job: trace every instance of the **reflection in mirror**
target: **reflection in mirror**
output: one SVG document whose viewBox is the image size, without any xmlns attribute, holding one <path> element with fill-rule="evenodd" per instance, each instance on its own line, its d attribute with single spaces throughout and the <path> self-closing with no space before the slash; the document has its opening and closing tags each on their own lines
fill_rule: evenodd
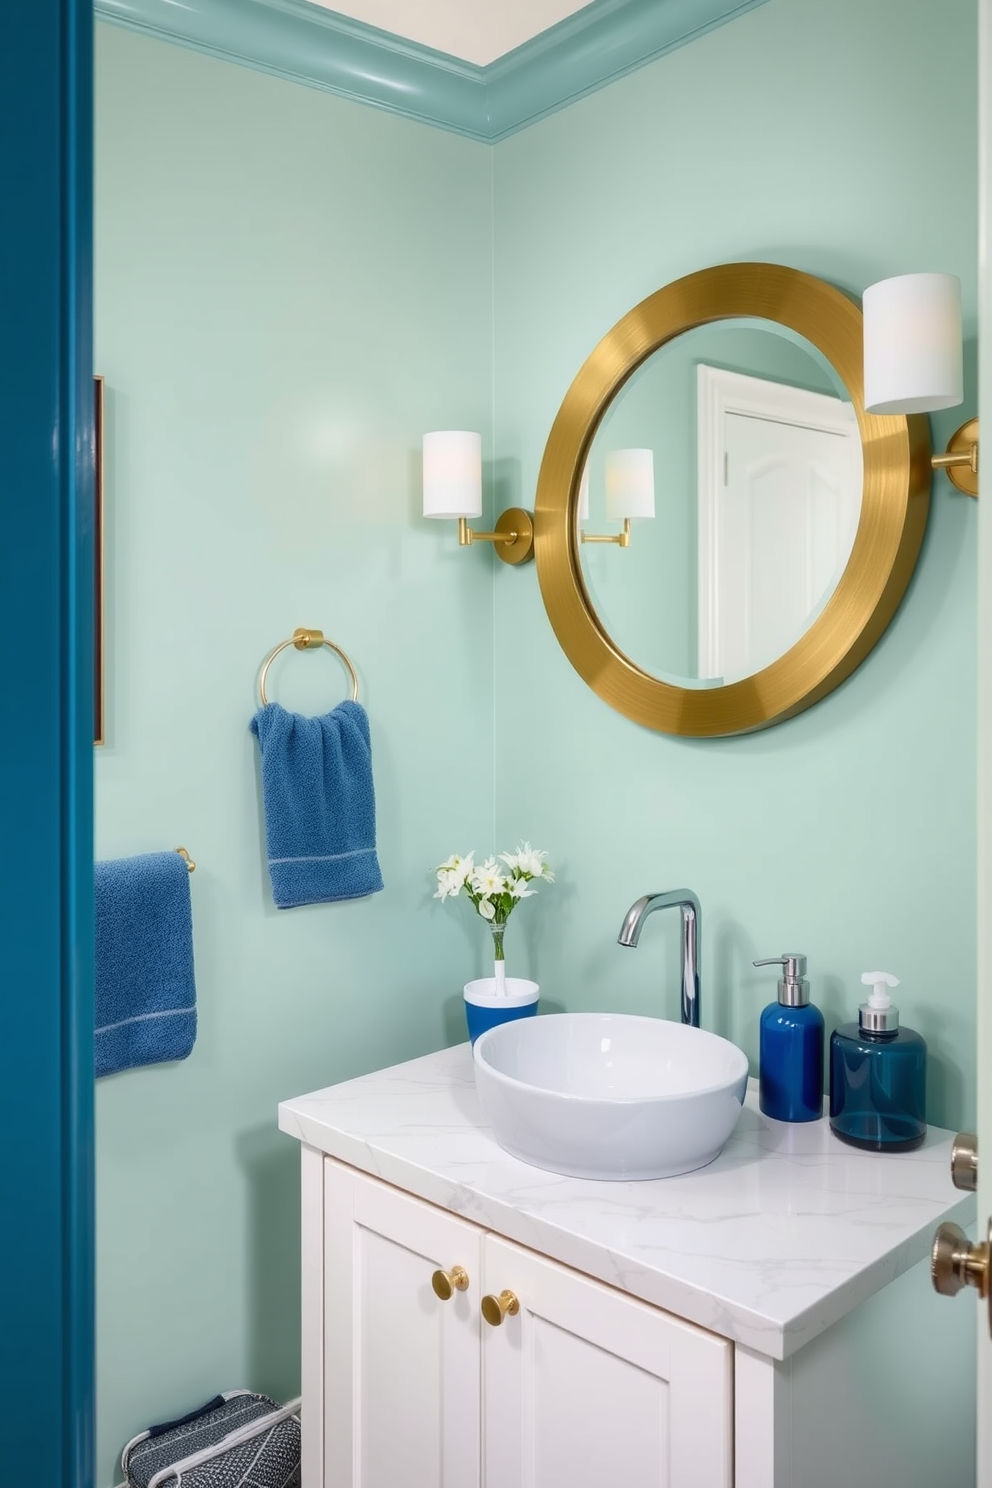
<svg viewBox="0 0 992 1488">
<path fill-rule="evenodd" d="M 646 360 L 610 404 L 588 452 L 578 513 L 583 579 L 596 614 L 615 644 L 644 672 L 682 687 L 714 687 L 752 674 L 788 651 L 824 609 L 850 557 L 858 525 L 862 486 L 862 449 L 856 418 L 844 384 L 819 351 L 804 338 L 771 321 L 740 317 L 696 328 L 673 339 Z M 654 521 L 646 504 L 623 511 L 606 494 L 614 485 L 619 454 L 629 469 L 632 455 L 643 470 L 654 463 Z M 616 520 L 634 517 L 626 550 L 591 543 L 592 533 L 617 541 Z"/>
</svg>

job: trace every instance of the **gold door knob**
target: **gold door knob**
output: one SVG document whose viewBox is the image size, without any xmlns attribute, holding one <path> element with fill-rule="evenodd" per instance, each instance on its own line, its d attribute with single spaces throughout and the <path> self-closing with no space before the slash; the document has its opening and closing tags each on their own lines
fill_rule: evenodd
<svg viewBox="0 0 992 1488">
<path fill-rule="evenodd" d="M 466 1290 L 469 1285 L 469 1278 L 467 1272 L 460 1266 L 455 1265 L 450 1271 L 436 1270 L 432 1275 L 431 1282 L 433 1290 L 439 1299 L 443 1301 L 450 1300 L 455 1290 L 460 1291 Z"/>
<path fill-rule="evenodd" d="M 507 1315 L 516 1315 L 519 1311 L 520 1303 L 511 1290 L 504 1290 L 497 1297 L 490 1294 L 483 1297 L 481 1303 L 482 1316 L 487 1323 L 494 1327 L 499 1327 Z"/>
<path fill-rule="evenodd" d="M 951 1175 L 954 1186 L 959 1189 L 972 1192 L 977 1190 L 977 1167 L 978 1159 L 976 1134 L 968 1132 L 962 1132 L 957 1134 L 952 1145 L 951 1162 Z"/>
<path fill-rule="evenodd" d="M 968 1285 L 974 1287 L 988 1304 L 990 1333 L 992 1333 L 992 1288 L 990 1284 L 990 1255 L 992 1251 L 992 1221 L 989 1226 L 989 1238 L 983 1243 L 972 1244 L 958 1225 L 948 1222 L 939 1226 L 934 1239 L 931 1258 L 931 1274 L 934 1288 L 941 1295 L 952 1296 Z"/>
</svg>

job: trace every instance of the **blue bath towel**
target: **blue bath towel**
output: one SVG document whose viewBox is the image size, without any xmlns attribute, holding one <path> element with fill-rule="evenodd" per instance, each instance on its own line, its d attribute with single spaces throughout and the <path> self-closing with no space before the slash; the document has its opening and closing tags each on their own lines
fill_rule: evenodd
<svg viewBox="0 0 992 1488">
<path fill-rule="evenodd" d="M 346 700 L 324 716 L 308 718 L 285 710 L 273 702 L 258 710 L 250 725 L 259 742 L 268 863 L 274 901 L 279 908 L 365 897 L 383 888 L 375 841 L 375 807 L 368 717 L 359 703 Z"/>
<path fill-rule="evenodd" d="M 189 871 L 183 858 L 176 852 L 166 851 L 95 864 L 95 1072 L 97 1077 L 127 1068 L 186 1058 L 197 1036 Z"/>
</svg>

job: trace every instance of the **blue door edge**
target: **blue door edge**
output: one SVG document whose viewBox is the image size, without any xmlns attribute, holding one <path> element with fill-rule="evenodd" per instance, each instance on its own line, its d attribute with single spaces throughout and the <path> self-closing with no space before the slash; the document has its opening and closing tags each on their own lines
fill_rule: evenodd
<svg viewBox="0 0 992 1488">
<path fill-rule="evenodd" d="M 5 219 L 0 248 L 0 629 L 4 647 L 0 739 L 0 1231 L 0 1483 L 94 1488 L 94 1139 L 92 1033 L 93 588 L 94 572 L 92 321 L 92 0 L 5 0 L 0 6 L 0 193 Z"/>
<path fill-rule="evenodd" d="M 63 698 L 68 727 L 64 763 L 66 786 L 63 805 L 64 865 L 62 1072 L 64 1103 L 63 1173 L 65 1214 L 63 1263 L 65 1276 L 63 1385 L 66 1405 L 63 1448 L 66 1478 L 73 1488 L 94 1488 L 96 1452 L 95 1393 L 95 1179 L 93 1013 L 93 787 L 96 492 L 95 487 L 96 442 L 93 334 L 93 203 L 94 25 L 93 0 L 62 0 L 64 21 L 63 78 L 64 225 L 63 386 L 61 401 L 69 417 L 63 458 L 64 486 L 62 508 L 65 531 Z"/>
</svg>

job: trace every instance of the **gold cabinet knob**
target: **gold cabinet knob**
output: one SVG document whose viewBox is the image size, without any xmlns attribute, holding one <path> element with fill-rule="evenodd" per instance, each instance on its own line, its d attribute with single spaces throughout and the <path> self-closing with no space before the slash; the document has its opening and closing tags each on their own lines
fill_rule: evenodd
<svg viewBox="0 0 992 1488">
<path fill-rule="evenodd" d="M 951 1162 L 951 1175 L 954 1186 L 959 1189 L 972 1192 L 977 1190 L 977 1167 L 978 1159 L 976 1134 L 968 1132 L 962 1132 L 957 1134 L 952 1145 Z"/>
<path fill-rule="evenodd" d="M 992 1221 L 990 1221 L 988 1238 L 985 1242 L 972 1244 L 963 1230 L 957 1224 L 946 1222 L 940 1225 L 935 1235 L 931 1257 L 931 1274 L 934 1288 L 941 1295 L 952 1296 L 967 1286 L 975 1287 L 988 1306 L 990 1334 L 992 1331 L 992 1287 L 990 1283 L 990 1255 L 992 1251 Z"/>
<path fill-rule="evenodd" d="M 469 1285 L 469 1276 L 463 1267 L 455 1265 L 448 1272 L 438 1269 L 433 1272 L 431 1280 L 432 1288 L 439 1299 L 443 1301 L 450 1300 L 454 1291 L 465 1291 Z"/>
<path fill-rule="evenodd" d="M 489 1294 L 483 1297 L 481 1303 L 482 1316 L 487 1323 L 494 1327 L 499 1327 L 507 1315 L 515 1315 L 519 1312 L 520 1304 L 513 1292 L 509 1290 L 504 1290 L 497 1296 Z"/>
</svg>

